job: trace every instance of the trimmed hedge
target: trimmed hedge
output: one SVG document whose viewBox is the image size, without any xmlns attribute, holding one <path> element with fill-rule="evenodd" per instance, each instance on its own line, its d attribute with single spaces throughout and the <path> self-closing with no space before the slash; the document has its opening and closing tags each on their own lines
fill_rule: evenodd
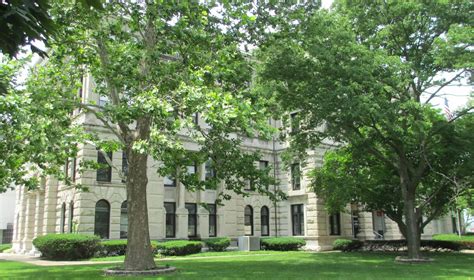
<svg viewBox="0 0 474 280">
<path fill-rule="evenodd" d="M 461 244 L 462 248 L 465 249 L 469 249 L 474 250 L 474 236 L 472 235 L 467 235 L 467 234 L 460 236 L 456 234 L 439 234 L 433 236 L 433 240 L 442 241 L 449 241 Z"/>
<path fill-rule="evenodd" d="M 407 240 L 368 240 L 363 242 L 363 247 L 362 245 L 361 250 L 366 251 L 405 251 L 407 246 Z M 440 251 L 444 250 L 453 251 L 458 251 L 463 248 L 462 244 L 455 242 L 450 241 L 432 240 L 421 240 L 421 249 L 429 251 Z"/>
<path fill-rule="evenodd" d="M 104 241 L 100 242 L 100 247 L 96 254 L 96 256 L 100 257 L 117 256 L 125 255 L 126 254 L 127 244 L 127 240 L 106 240 L 108 241 Z M 154 241 L 151 241 L 152 250 L 154 254 L 158 253 L 157 245 L 158 247 L 158 242 Z"/>
<path fill-rule="evenodd" d="M 261 239 L 261 245 L 262 249 L 266 250 L 287 251 L 293 251 L 297 250 L 307 244 L 306 243 L 305 240 L 301 238 L 289 237 L 274 237 L 270 238 L 267 238 Z"/>
<path fill-rule="evenodd" d="M 340 250 L 344 252 L 348 252 L 357 250 L 361 248 L 363 244 L 363 242 L 358 240 L 340 239 L 338 239 L 333 242 L 333 249 L 336 250 Z"/>
<path fill-rule="evenodd" d="M 175 241 L 171 241 L 160 243 L 158 243 L 158 253 L 167 256 L 180 256 L 192 254 L 200 253 L 202 248 L 202 243 L 198 241 L 177 240 Z"/>
<path fill-rule="evenodd" d="M 10 249 L 12 248 L 12 245 L 10 244 L 0 244 L 0 253 Z"/>
<path fill-rule="evenodd" d="M 209 249 L 209 251 L 214 251 L 221 252 L 226 250 L 226 248 L 230 246 L 230 238 L 226 237 L 215 237 L 217 238 L 212 238 L 204 240 L 204 242 Z"/>
<path fill-rule="evenodd" d="M 55 260 L 73 260 L 84 259 L 92 257 L 99 248 L 100 247 L 99 243 L 100 239 L 99 236 L 79 234 L 49 234 L 38 237 L 33 240 L 33 244 L 41 253 L 43 258 Z"/>
</svg>

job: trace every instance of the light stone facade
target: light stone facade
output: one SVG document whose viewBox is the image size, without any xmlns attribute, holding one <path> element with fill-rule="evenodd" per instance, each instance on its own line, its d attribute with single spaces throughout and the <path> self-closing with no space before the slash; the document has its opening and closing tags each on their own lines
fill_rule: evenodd
<svg viewBox="0 0 474 280">
<path fill-rule="evenodd" d="M 275 141 L 263 141 L 259 139 L 246 139 L 243 144 L 243 150 L 259 150 L 263 156 L 262 160 L 268 161 L 280 183 L 276 186 L 288 195 L 288 200 L 273 203 L 268 198 L 253 192 L 247 198 L 232 194 L 231 201 L 225 201 L 225 206 L 218 206 L 216 212 L 217 236 L 225 236 L 235 238 L 245 235 L 244 218 L 244 209 L 248 204 L 253 210 L 253 236 L 262 236 L 261 219 L 261 209 L 266 206 L 269 211 L 269 236 L 293 236 L 292 205 L 302 205 L 304 225 L 301 236 L 307 240 L 307 249 L 316 250 L 324 250 L 331 249 L 333 240 L 340 238 L 353 238 L 353 220 L 349 206 L 346 212 L 340 213 L 340 232 L 336 235 L 331 235 L 329 214 L 324 207 L 324 203 L 309 187 L 309 182 L 305 174 L 309 169 L 322 164 L 322 159 L 326 150 L 332 147 L 332 143 L 324 143 L 316 150 L 309 152 L 308 164 L 302 170 L 301 186 L 299 190 L 292 189 L 290 172 L 283 167 L 280 155 L 285 149 L 285 144 Z M 13 237 L 13 248 L 18 253 L 36 253 L 32 241 L 35 237 L 49 233 L 74 232 L 94 234 L 97 212 L 96 203 L 102 199 L 110 204 L 108 238 L 113 239 L 120 239 L 121 207 L 126 198 L 125 186 L 117 170 L 113 168 L 110 182 L 97 182 L 96 171 L 91 170 L 80 173 L 76 171 L 76 182 L 88 187 L 90 191 L 82 191 L 66 186 L 55 178 L 49 177 L 42 180 L 40 189 L 26 193 L 21 187 L 17 187 L 15 223 Z M 216 190 L 189 192 L 178 181 L 175 187 L 164 187 L 164 179 L 158 175 L 153 167 L 157 163 L 148 158 L 148 176 L 147 197 L 149 220 L 150 238 L 156 240 L 188 238 L 188 211 L 185 207 L 187 203 L 197 203 L 197 238 L 204 239 L 209 238 L 209 211 L 199 205 L 201 203 L 214 204 L 218 192 L 224 190 L 223 184 Z M 357 239 L 375 239 L 374 213 L 358 212 L 358 218 L 360 230 Z M 114 137 L 93 115 L 78 114 L 78 120 L 86 129 L 97 132 L 106 140 Z M 431 222 L 425 230 L 424 237 L 428 238 L 434 233 L 452 232 L 451 218 L 447 218 Z M 166 216 L 164 202 L 175 202 L 175 236 L 170 238 L 166 237 Z M 382 215 L 382 221 L 377 220 L 377 225 L 382 227 L 384 238 L 395 239 L 401 237 L 396 224 Z M 76 161 L 97 160 L 99 154 L 93 145 L 80 146 Z M 82 98 L 100 103 L 99 97 L 93 93 L 90 77 L 84 79 Z M 111 158 L 115 167 L 122 168 L 122 152 L 114 152 Z M 197 166 L 197 171 L 203 181 L 205 177 L 205 165 Z M 190 150 L 197 150 L 196 144 L 185 140 L 185 147 Z M 279 122 L 272 122 L 277 127 Z"/>
</svg>

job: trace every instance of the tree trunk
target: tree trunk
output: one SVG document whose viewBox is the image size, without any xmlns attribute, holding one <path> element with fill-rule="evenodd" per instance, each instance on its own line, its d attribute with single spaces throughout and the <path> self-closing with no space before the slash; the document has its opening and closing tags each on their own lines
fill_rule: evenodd
<svg viewBox="0 0 474 280">
<path fill-rule="evenodd" d="M 414 195 L 409 195 L 407 199 L 405 199 L 405 205 L 404 207 L 406 223 L 406 234 L 408 254 L 408 259 L 420 259 L 421 257 L 420 249 L 421 241 L 421 236 L 420 225 L 418 221 L 418 216 L 415 210 L 415 206 Z"/>
<path fill-rule="evenodd" d="M 147 155 L 137 153 L 128 148 L 127 155 L 129 165 L 129 169 L 127 179 L 127 185 L 128 221 L 128 235 L 127 240 L 128 244 L 124 264 L 126 270 L 144 270 L 151 269 L 156 267 L 150 241 L 146 193 L 146 189 L 148 181 L 147 174 Z"/>
<path fill-rule="evenodd" d="M 420 249 L 421 241 L 421 233 L 419 219 L 421 214 L 417 212 L 415 205 L 415 198 L 416 186 L 411 183 L 408 174 L 407 169 L 403 166 L 401 166 L 400 171 L 400 182 L 402 191 L 402 195 L 404 203 L 404 212 L 406 228 L 406 232 L 405 236 L 407 241 L 408 259 L 420 259 L 421 257 Z"/>
</svg>

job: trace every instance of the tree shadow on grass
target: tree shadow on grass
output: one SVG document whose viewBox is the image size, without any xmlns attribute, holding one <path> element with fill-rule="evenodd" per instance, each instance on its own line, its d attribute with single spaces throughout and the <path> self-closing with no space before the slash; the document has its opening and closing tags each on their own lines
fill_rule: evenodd
<svg viewBox="0 0 474 280">
<path fill-rule="evenodd" d="M 262 279 L 457 279 L 465 279 L 474 276 L 474 255 L 462 254 L 429 254 L 436 260 L 432 263 L 412 265 L 394 263 L 394 257 L 398 254 L 370 253 L 329 253 L 321 254 L 299 252 L 280 255 L 260 256 L 246 256 L 231 258 L 219 258 L 158 261 L 157 264 L 162 265 L 169 264 L 178 268 L 178 272 L 169 275 L 145 278 L 121 277 L 103 277 L 103 269 L 114 266 L 110 264 L 79 266 L 65 266 L 43 267 L 22 263 L 0 261 L 0 279 L 124 279 L 240 279 L 249 279 L 253 280 Z"/>
</svg>

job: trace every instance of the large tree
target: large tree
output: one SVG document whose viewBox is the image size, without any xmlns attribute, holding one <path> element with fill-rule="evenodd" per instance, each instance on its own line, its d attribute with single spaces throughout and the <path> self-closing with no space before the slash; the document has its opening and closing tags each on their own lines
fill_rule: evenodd
<svg viewBox="0 0 474 280">
<path fill-rule="evenodd" d="M 366 176 L 372 176 L 367 180 L 377 180 L 381 199 L 393 192 L 398 193 L 402 199 L 396 208 L 404 218 L 398 223 L 408 242 L 408 257 L 414 259 L 420 258 L 420 238 L 423 215 L 430 219 L 437 214 L 433 196 L 452 195 L 437 183 L 428 181 L 437 177 L 433 173 L 443 173 L 444 163 L 438 161 L 450 157 L 436 154 L 441 150 L 445 153 L 451 144 L 449 130 L 454 130 L 457 122 L 469 113 L 469 108 L 448 121 L 442 119 L 440 112 L 432 108 L 429 102 L 438 96 L 441 91 L 469 74 L 472 67 L 472 13 L 473 5 L 471 1 L 371 1 L 336 1 L 334 12 L 322 12 L 312 17 L 299 19 L 300 24 L 283 36 L 279 43 L 262 53 L 261 82 L 275 91 L 275 97 L 283 110 L 289 112 L 299 112 L 291 119 L 300 122 L 299 129 L 290 133 L 291 157 L 304 157 L 307 149 L 319 145 L 322 139 L 330 139 L 346 146 L 338 155 L 357 163 L 357 168 L 366 163 L 368 170 L 356 170 Z M 452 155 L 451 162 L 466 160 L 472 161 L 472 141 L 470 150 Z"/>
<path fill-rule="evenodd" d="M 95 145 L 111 164 L 106 152 L 120 150 L 125 152 L 128 163 L 128 174 L 121 174 L 126 182 L 129 217 L 128 243 L 125 264 L 127 270 L 141 270 L 155 267 L 150 244 L 146 195 L 148 160 L 149 156 L 160 163 L 155 169 L 162 175 L 172 174 L 191 190 L 209 188 L 218 190 L 219 182 L 224 182 L 225 189 L 220 189 L 218 203 L 229 198 L 232 193 L 246 195 L 245 187 L 249 181 L 253 182 L 253 189 L 274 199 L 283 198 L 284 194 L 278 191 L 270 192 L 267 185 L 274 183 L 268 169 L 260 170 L 252 164 L 259 158 L 259 153 L 241 150 L 241 141 L 247 137 L 267 138 L 274 132 L 268 125 L 267 97 L 251 89 L 253 73 L 251 56 L 243 51 L 266 41 L 267 34 L 289 21 L 281 20 L 282 16 L 302 13 L 300 7 L 291 5 L 265 9 L 252 3 L 212 2 L 166 2 L 155 3 L 151 1 L 132 3 L 120 1 L 108 3 L 100 10 L 93 10 L 64 1 L 52 7 L 51 11 L 58 25 L 47 61 L 39 66 L 29 80 L 28 89 L 36 95 L 46 95 L 53 108 L 64 110 L 75 109 L 75 114 L 68 119 L 75 120 L 79 108 L 81 114 L 93 115 L 115 137 L 111 140 L 103 140 L 93 129 L 84 131 L 76 128 L 77 141 Z M 95 87 L 93 91 L 109 102 L 104 104 L 82 99 L 78 94 L 81 75 L 92 75 Z M 204 163 L 210 159 L 216 175 L 212 180 L 199 181 L 197 175 L 186 173 L 186 166 Z M 190 140 L 197 143 L 197 150 L 187 151 L 183 143 Z M 82 166 L 93 166 L 86 161 Z M 202 121 L 196 122 L 196 113 Z"/>
</svg>

